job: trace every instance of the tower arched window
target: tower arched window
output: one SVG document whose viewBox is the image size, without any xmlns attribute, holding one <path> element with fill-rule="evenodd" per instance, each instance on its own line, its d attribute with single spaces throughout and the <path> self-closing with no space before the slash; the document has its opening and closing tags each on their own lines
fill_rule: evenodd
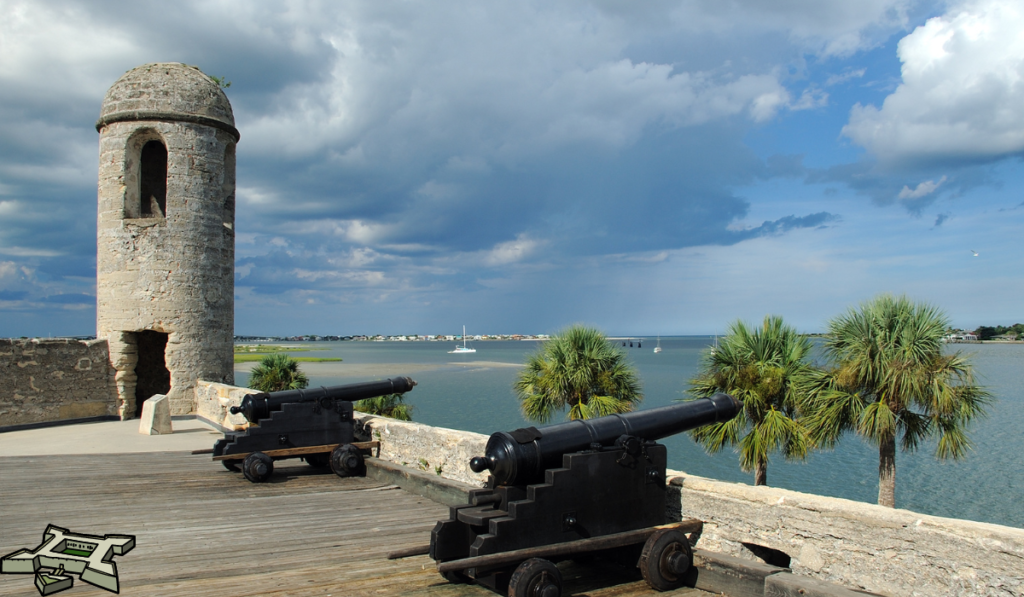
<svg viewBox="0 0 1024 597">
<path fill-rule="evenodd" d="M 140 162 L 139 189 L 140 208 L 139 213 L 142 218 L 164 217 L 166 213 L 167 175 L 167 149 L 161 140 L 151 140 L 146 142 L 141 151 Z"/>
</svg>

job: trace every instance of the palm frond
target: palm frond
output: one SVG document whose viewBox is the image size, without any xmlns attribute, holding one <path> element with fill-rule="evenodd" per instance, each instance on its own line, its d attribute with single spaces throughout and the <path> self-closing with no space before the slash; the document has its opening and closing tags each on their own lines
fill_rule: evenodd
<svg viewBox="0 0 1024 597">
<path fill-rule="evenodd" d="M 809 432 L 800 419 L 815 376 L 815 368 L 808 362 L 812 347 L 810 341 L 785 324 L 781 317 L 768 315 L 759 327 L 749 326 L 740 321 L 729 324 L 727 333 L 714 351 L 706 351 L 702 359 L 700 372 L 690 380 L 689 395 L 696 397 L 708 397 L 718 392 L 727 392 L 743 404 L 741 414 L 729 422 L 712 425 L 691 431 L 690 435 L 710 453 L 718 452 L 726 445 L 739 445 L 741 469 L 748 471 L 767 464 L 770 452 L 780 451 L 788 458 L 804 458 L 813 445 Z"/>
<path fill-rule="evenodd" d="M 375 415 L 382 416 L 405 421 L 412 421 L 412 416 L 413 406 L 404 403 L 404 394 L 397 393 L 353 402 L 353 408 L 357 411 Z"/>
<path fill-rule="evenodd" d="M 916 450 L 921 441 L 929 435 L 931 430 L 931 420 L 927 417 L 905 409 L 900 415 L 899 422 L 902 431 L 902 435 L 900 439 L 900 445 L 902 450 L 912 453 Z"/>
<path fill-rule="evenodd" d="M 868 404 L 862 411 L 855 430 L 861 435 L 876 444 L 888 437 L 895 437 L 898 430 L 896 413 L 892 411 L 888 403 L 884 401 L 876 401 Z"/>
<path fill-rule="evenodd" d="M 599 330 L 575 324 L 553 336 L 538 348 L 537 352 L 529 357 L 513 386 L 525 417 L 531 421 L 548 422 L 559 412 L 567 408 L 570 419 L 587 418 L 632 410 L 643 398 L 641 383 L 635 369 L 627 362 L 625 353 L 612 345 Z"/>
<path fill-rule="evenodd" d="M 303 389 L 308 386 L 309 381 L 305 374 L 298 368 L 298 362 L 285 353 L 275 353 L 264 356 L 250 372 L 249 387 L 265 392 L 273 392 L 287 390 Z"/>
<path fill-rule="evenodd" d="M 947 459 L 960 460 L 966 457 L 967 453 L 972 449 L 973 444 L 968 437 L 964 428 L 958 424 L 939 419 L 938 426 L 940 430 L 936 450 L 936 457 L 940 459 Z"/>
</svg>

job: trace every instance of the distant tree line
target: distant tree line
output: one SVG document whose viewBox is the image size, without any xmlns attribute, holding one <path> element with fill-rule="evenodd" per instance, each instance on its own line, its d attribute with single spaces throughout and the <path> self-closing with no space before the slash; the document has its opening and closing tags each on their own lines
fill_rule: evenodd
<svg viewBox="0 0 1024 597">
<path fill-rule="evenodd" d="M 1024 336 L 1024 324 L 1016 323 L 1011 326 L 1004 326 L 1000 325 L 992 326 L 979 326 L 973 333 L 981 340 L 988 340 L 997 336 L 1008 335 L 1013 335 L 1019 338 Z"/>
</svg>

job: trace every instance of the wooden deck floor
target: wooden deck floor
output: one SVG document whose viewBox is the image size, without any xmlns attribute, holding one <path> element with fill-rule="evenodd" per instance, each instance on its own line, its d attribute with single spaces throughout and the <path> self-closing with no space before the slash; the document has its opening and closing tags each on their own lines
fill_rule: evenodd
<svg viewBox="0 0 1024 597">
<path fill-rule="evenodd" d="M 115 557 L 123 596 L 197 597 L 235 595 L 306 596 L 494 596 L 490 591 L 474 585 L 452 585 L 441 579 L 427 555 L 389 562 L 387 552 L 429 542 L 429 532 L 438 519 L 447 517 L 447 507 L 368 479 L 344 479 L 312 469 L 297 460 L 279 461 L 272 483 L 252 484 L 206 457 L 174 452 L 140 454 L 0 457 L 0 555 L 37 546 L 48 523 L 82 534 L 135 534 L 137 545 L 131 553 Z M 692 589 L 657 594 L 640 581 L 569 563 L 565 568 L 565 594 L 595 597 L 631 597 L 635 595 L 709 595 Z M 0 576 L 0 596 L 37 595 L 30 574 Z M 75 587 L 61 594 L 70 597 L 97 597 L 111 594 L 75 578 Z"/>
</svg>

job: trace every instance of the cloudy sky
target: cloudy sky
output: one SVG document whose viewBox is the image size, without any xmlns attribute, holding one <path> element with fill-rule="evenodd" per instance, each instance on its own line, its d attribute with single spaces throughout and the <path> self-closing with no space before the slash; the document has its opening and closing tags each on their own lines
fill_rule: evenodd
<svg viewBox="0 0 1024 597">
<path fill-rule="evenodd" d="M 726 0 L 422 2 L 101 2 L 0 0 L 0 337 L 94 334 L 97 134 L 93 127 L 106 89 L 124 72 L 146 62 L 184 62 L 227 79 L 240 137 L 238 164 L 235 330 L 239 334 L 459 333 L 546 333 L 576 321 L 594 324 L 613 334 L 714 334 L 738 318 L 753 322 L 772 312 L 806 331 L 820 331 L 829 318 L 880 292 L 901 293 L 939 305 L 959 326 L 1022 322 L 1024 189 L 1024 8 L 1018 0 L 931 2 L 907 0 Z"/>
</svg>

